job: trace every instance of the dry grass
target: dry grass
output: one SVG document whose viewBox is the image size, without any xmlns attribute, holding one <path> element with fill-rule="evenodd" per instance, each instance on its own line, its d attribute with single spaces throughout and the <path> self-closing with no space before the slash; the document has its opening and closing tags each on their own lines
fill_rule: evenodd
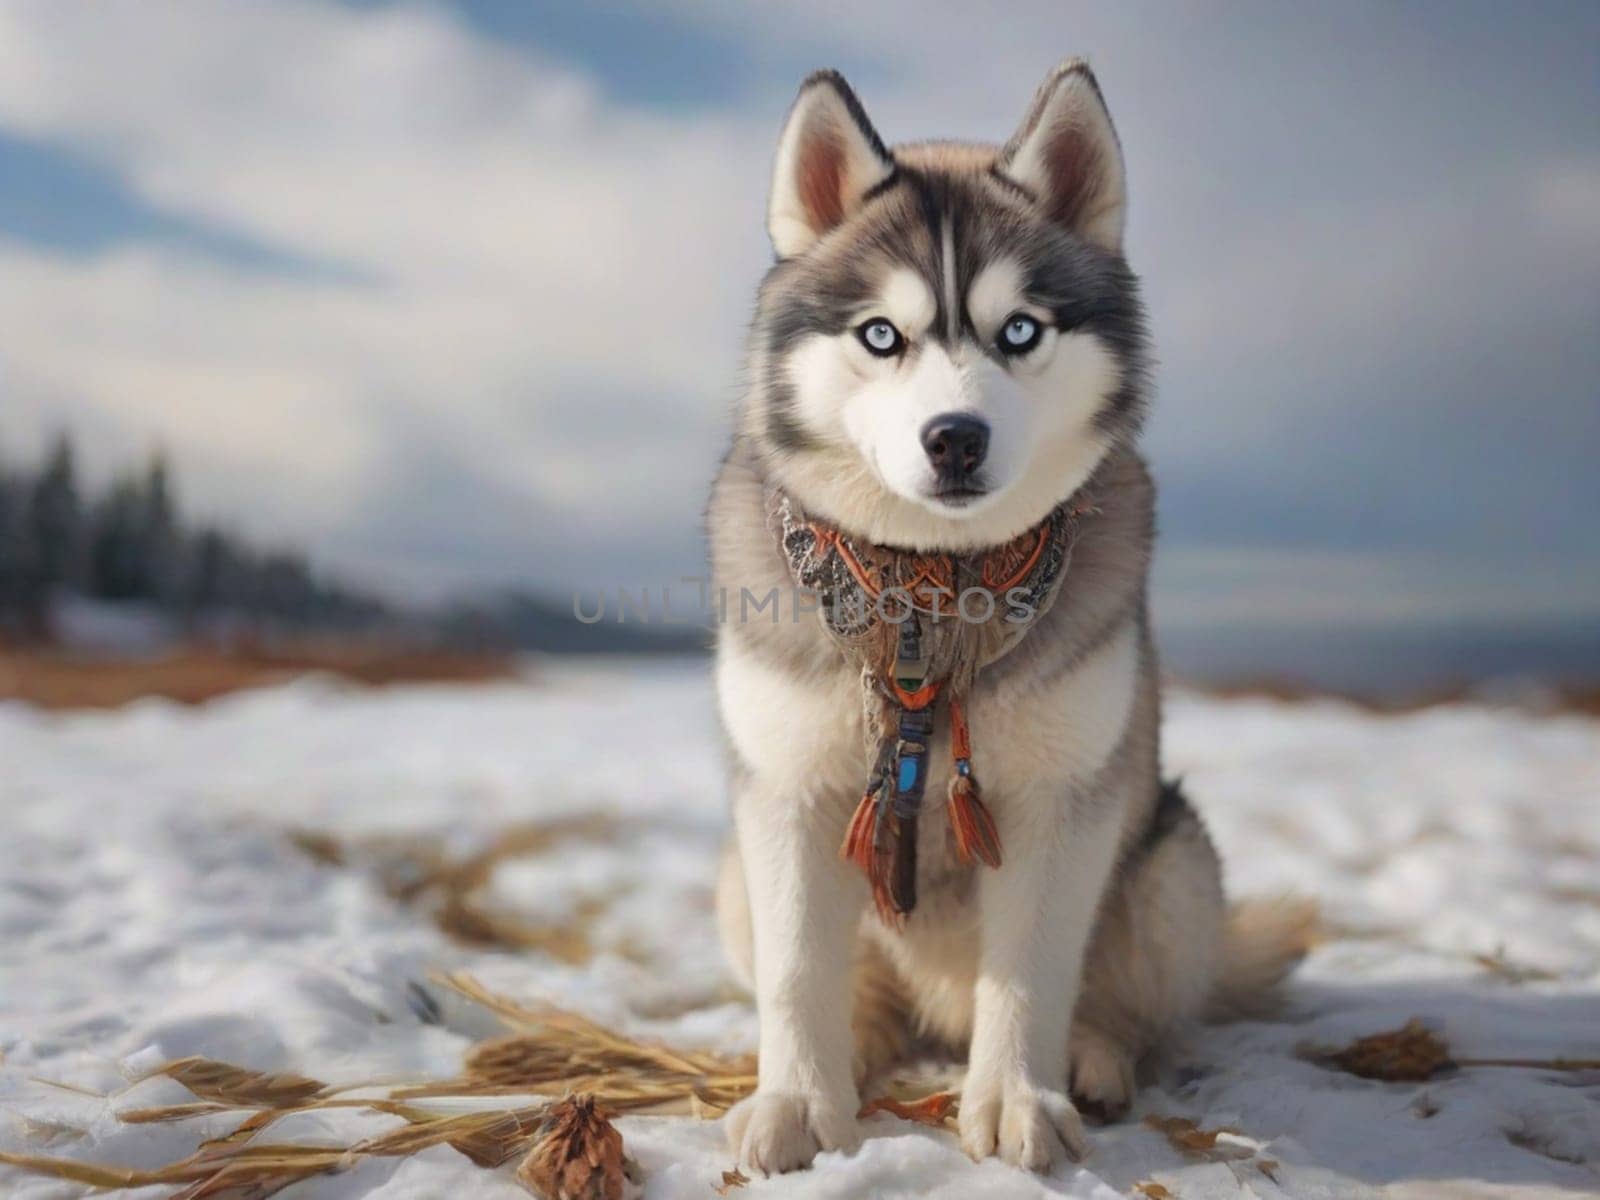
<svg viewBox="0 0 1600 1200">
<path fill-rule="evenodd" d="M 730 1057 L 703 1051 L 679 1050 L 660 1044 L 629 1039 L 577 1014 L 545 1006 L 527 1006 L 488 991 L 470 977 L 458 974 L 439 977 L 437 982 L 494 1012 L 512 1032 L 473 1047 L 466 1057 L 461 1078 L 398 1092 L 408 1097 L 459 1093 L 463 1087 L 472 1094 L 529 1093 L 558 1095 L 572 1090 L 591 1094 L 606 1107 L 618 1111 L 689 1114 L 704 1117 L 717 1116 L 756 1088 L 756 1063 L 753 1054 Z"/>
<path fill-rule="evenodd" d="M 533 922 L 489 904 L 484 895 L 496 867 L 507 861 L 540 855 L 563 841 L 574 839 L 602 840 L 615 834 L 613 823 L 604 816 L 581 816 L 514 827 L 504 832 L 482 850 L 461 858 L 451 858 L 441 840 L 419 837 L 345 842 L 318 831 L 295 831 L 289 835 L 296 846 L 321 863 L 370 870 L 390 897 L 427 913 L 441 931 L 466 945 L 512 950 L 538 950 L 569 964 L 582 965 L 594 953 L 589 928 L 606 908 L 598 901 L 581 905 L 573 921 L 555 924 Z M 613 946 L 613 951 L 630 957 L 628 946 Z"/>
<path fill-rule="evenodd" d="M 1457 681 L 1395 693 L 1364 692 L 1315 687 L 1289 679 L 1259 676 L 1218 683 L 1182 678 L 1168 679 L 1172 683 L 1204 694 L 1226 698 L 1261 698 L 1290 703 L 1338 699 L 1374 714 L 1405 714 L 1445 705 L 1503 703 L 1479 684 L 1468 681 Z M 1529 705 L 1539 712 L 1600 716 L 1600 686 L 1592 682 L 1543 685 Z M 1509 703 L 1518 704 L 1514 696 Z"/>
<path fill-rule="evenodd" d="M 0 1162 L 28 1171 L 97 1188 L 115 1190 L 164 1185 L 180 1187 L 173 1200 L 264 1200 L 290 1185 L 330 1171 L 345 1170 L 370 1157 L 405 1157 L 441 1143 L 451 1146 L 482 1167 L 496 1167 L 528 1151 L 548 1106 L 544 1104 L 486 1113 L 446 1114 L 375 1100 L 358 1102 L 365 1108 L 402 1117 L 406 1123 L 383 1134 L 342 1147 L 259 1142 L 254 1137 L 270 1124 L 272 1109 L 255 1113 L 228 1137 L 201 1144 L 192 1155 L 155 1169 L 104 1166 L 53 1157 L 0 1152 Z M 312 1102 L 289 1111 L 329 1106 L 323 1102 Z"/>
<path fill-rule="evenodd" d="M 559 1178 L 573 1180 L 572 1155 L 605 1164 L 603 1189 L 610 1189 L 611 1164 L 621 1162 L 621 1143 L 605 1119 L 605 1112 L 680 1112 L 710 1118 L 755 1089 L 754 1056 L 728 1057 L 632 1039 L 576 1014 L 548 1006 L 529 1006 L 489 991 L 469 977 L 454 974 L 436 981 L 498 1015 L 510 1032 L 472 1048 L 459 1077 L 387 1088 L 384 1096 L 357 1096 L 302 1075 L 262 1072 L 202 1058 L 175 1059 L 150 1073 L 180 1081 L 196 1098 L 195 1102 L 126 1112 L 120 1119 L 135 1124 L 178 1121 L 221 1112 L 240 1112 L 244 1119 L 227 1135 L 198 1145 L 192 1154 L 161 1167 L 147 1169 L 87 1163 L 58 1157 L 0 1152 L 0 1164 L 104 1190 L 176 1185 L 178 1200 L 263 1200 L 293 1183 L 373 1157 L 405 1157 L 436 1145 L 447 1144 L 481 1166 L 492 1169 L 532 1152 L 541 1133 L 555 1137 L 564 1150 L 545 1147 L 542 1163 L 566 1166 Z M 340 1146 L 266 1142 L 261 1136 L 286 1114 L 339 1108 L 360 1109 L 400 1118 L 404 1124 L 376 1136 Z M 449 1112 L 427 1105 L 427 1098 L 521 1096 L 524 1102 L 487 1110 Z M 561 1106 L 557 1098 L 584 1095 L 586 1104 Z M 528 1166 L 529 1178 L 543 1168 Z"/>
<path fill-rule="evenodd" d="M 713 1118 L 755 1090 L 757 1065 L 752 1055 L 728 1056 L 634 1039 L 575 1013 L 493 993 L 467 975 L 446 975 L 434 982 L 496 1015 L 507 1032 L 470 1048 L 457 1078 L 355 1092 L 357 1087 L 337 1088 L 300 1074 L 263 1072 L 203 1058 L 176 1059 L 150 1072 L 180 1082 L 195 1098 L 193 1102 L 122 1112 L 119 1119 L 131 1124 L 173 1122 L 225 1112 L 241 1113 L 240 1123 L 223 1136 L 197 1144 L 193 1153 L 160 1167 L 142 1168 L 88 1163 L 59 1157 L 0 1152 L 0 1163 L 90 1187 L 112 1190 L 161 1185 L 176 1187 L 178 1200 L 265 1200 L 291 1184 L 377 1157 L 402 1157 L 447 1144 L 481 1167 L 494 1169 L 522 1156 L 524 1182 L 554 1181 L 555 1195 L 610 1196 L 625 1165 L 621 1142 L 607 1113 L 678 1113 Z M 1600 1070 L 1598 1060 L 1453 1059 L 1445 1042 L 1415 1019 L 1400 1029 L 1361 1038 L 1341 1049 L 1305 1052 L 1320 1063 L 1369 1078 L 1416 1082 L 1451 1066 Z M 1259 1156 L 1260 1146 L 1232 1128 L 1203 1129 L 1187 1118 L 1151 1115 L 1144 1122 L 1190 1159 L 1241 1164 L 1276 1179 L 1279 1163 Z M 288 1113 L 353 1108 L 400 1119 L 395 1129 L 342 1146 L 267 1141 L 265 1134 Z M 959 1102 L 950 1092 L 920 1093 L 908 1085 L 865 1106 L 863 1114 L 885 1111 L 936 1127 L 948 1124 Z M 505 1107 L 450 1112 L 428 1101 L 503 1096 Z M 736 1190 L 744 1181 L 731 1171 L 722 1178 L 720 1189 Z"/>
<path fill-rule="evenodd" d="M 50 648 L 0 648 L 0 700 L 21 700 L 47 709 L 114 708 L 143 697 L 159 697 L 194 705 L 231 692 L 283 682 L 308 673 L 323 672 L 369 686 L 419 682 L 475 683 L 511 677 L 513 665 L 505 657 L 413 648 L 385 644 L 303 640 L 270 647 L 243 645 L 225 649 L 200 645 L 184 647 L 152 658 L 113 658 L 81 656 Z"/>
<path fill-rule="evenodd" d="M 187 1057 L 171 1061 L 149 1073 L 146 1077 L 164 1076 L 174 1080 L 202 1099 L 219 1106 L 272 1109 L 291 1108 L 315 1099 L 326 1092 L 326 1086 L 319 1081 L 293 1073 L 271 1073 L 257 1072 L 198 1057 Z"/>
</svg>

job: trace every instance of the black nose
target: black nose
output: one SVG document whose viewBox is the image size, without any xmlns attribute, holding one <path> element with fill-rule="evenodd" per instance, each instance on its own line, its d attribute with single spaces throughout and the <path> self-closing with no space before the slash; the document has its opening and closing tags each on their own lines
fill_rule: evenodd
<svg viewBox="0 0 1600 1200">
<path fill-rule="evenodd" d="M 979 418 L 957 412 L 935 416 L 922 429 L 921 440 L 931 464 L 941 476 L 964 477 L 976 471 L 986 456 L 990 433 L 988 424 Z"/>
</svg>

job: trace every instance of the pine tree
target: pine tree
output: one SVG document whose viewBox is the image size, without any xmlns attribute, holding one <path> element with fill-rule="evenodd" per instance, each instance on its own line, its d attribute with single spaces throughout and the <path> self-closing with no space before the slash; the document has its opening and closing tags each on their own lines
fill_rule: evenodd
<svg viewBox="0 0 1600 1200">
<path fill-rule="evenodd" d="M 22 607 L 22 592 L 25 581 L 21 533 L 21 484 L 0 466 L 0 631 L 14 622 Z"/>
<path fill-rule="evenodd" d="M 113 601 L 139 599 L 150 596 L 143 548 L 143 489 L 139 481 L 125 477 L 117 481 L 93 508 L 89 541 L 90 591 L 96 597 Z"/>
<path fill-rule="evenodd" d="M 71 440 L 64 434 L 57 439 L 44 467 L 34 482 L 27 514 L 24 547 L 32 574 L 40 587 L 46 590 L 82 584 L 83 519 L 76 479 L 75 458 Z"/>
<path fill-rule="evenodd" d="M 237 559 L 232 547 L 221 533 L 209 529 L 201 532 L 193 538 L 189 554 L 190 568 L 186 577 L 183 604 L 187 614 L 192 617 L 227 605 L 236 586 Z"/>
<path fill-rule="evenodd" d="M 0 463 L 0 597 L 4 597 L 6 584 L 20 568 L 19 550 L 20 538 L 15 527 L 18 504 L 16 498 L 17 484 Z"/>
<path fill-rule="evenodd" d="M 86 505 L 80 498 L 72 441 L 65 435 L 56 442 L 36 475 L 10 475 L 0 466 L 0 631 L 32 638 L 47 636 L 50 592 L 66 587 L 105 601 L 148 601 L 190 626 L 220 617 L 290 629 L 366 629 L 388 617 L 382 602 L 318 578 L 302 554 L 259 551 L 213 528 L 191 532 L 182 521 L 165 457 L 157 453 L 141 472 L 123 475 Z"/>
<path fill-rule="evenodd" d="M 161 601 L 165 607 L 176 607 L 182 591 L 180 537 L 164 454 L 156 453 L 148 466 L 141 486 L 138 539 L 143 591 L 148 597 Z"/>
</svg>

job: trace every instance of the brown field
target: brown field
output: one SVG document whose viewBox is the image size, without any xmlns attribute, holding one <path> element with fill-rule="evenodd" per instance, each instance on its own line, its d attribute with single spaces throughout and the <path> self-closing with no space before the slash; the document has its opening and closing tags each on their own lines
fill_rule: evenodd
<svg viewBox="0 0 1600 1200">
<path fill-rule="evenodd" d="M 1320 690 L 1291 681 L 1265 678 L 1224 683 L 1208 683 L 1185 679 L 1173 679 L 1168 681 L 1203 693 L 1226 698 L 1264 698 L 1293 703 L 1322 699 L 1339 699 L 1376 713 L 1409 713 L 1443 705 L 1474 703 L 1516 707 L 1539 712 L 1600 716 L 1600 685 L 1553 684 L 1525 692 L 1514 690 L 1503 693 L 1492 687 L 1463 682 L 1443 684 L 1422 690 L 1385 695 L 1360 694 Z"/>
<path fill-rule="evenodd" d="M 112 658 L 75 655 L 55 648 L 0 648 L 0 700 L 19 699 L 48 709 L 115 708 L 140 697 L 155 696 L 194 705 L 234 691 L 281 682 L 307 673 L 324 672 L 368 686 L 421 682 L 473 683 L 511 677 L 515 666 L 507 657 L 380 644 L 303 641 L 270 646 L 185 647 L 146 658 Z"/>
<path fill-rule="evenodd" d="M 0 644 L 0 701 L 19 699 L 46 709 L 110 709 L 152 695 L 192 705 L 242 689 L 270 685 L 311 673 L 328 673 L 368 687 L 410 683 L 475 683 L 510 678 L 517 672 L 513 659 L 505 655 L 426 648 L 381 642 L 323 641 L 304 639 L 265 646 L 247 643 L 225 646 L 196 644 L 145 657 L 113 657 L 75 653 L 59 648 Z M 1600 687 L 1553 687 L 1532 697 L 1494 695 L 1469 685 L 1444 686 L 1413 694 L 1382 697 L 1329 693 L 1272 678 L 1216 685 L 1179 678 L 1169 681 L 1209 694 L 1227 697 L 1263 697 L 1291 703 L 1336 697 L 1375 712 L 1409 712 L 1444 704 L 1468 702 L 1509 703 L 1543 711 L 1600 715 Z"/>
</svg>

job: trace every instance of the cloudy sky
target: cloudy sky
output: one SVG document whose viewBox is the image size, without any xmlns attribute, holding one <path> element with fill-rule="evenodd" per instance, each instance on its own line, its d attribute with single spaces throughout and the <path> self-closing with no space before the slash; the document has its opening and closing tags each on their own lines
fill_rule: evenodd
<svg viewBox="0 0 1600 1200">
<path fill-rule="evenodd" d="M 819 64 L 844 69 L 888 139 L 1006 137 L 1046 69 L 1069 53 L 1092 57 L 1130 157 L 1130 258 L 1146 280 L 1161 360 L 1159 399 L 1147 440 L 1163 487 L 1159 610 L 1171 621 L 1541 619 L 1600 613 L 1600 8 L 1592 3 L 1179 4 L 823 5 L 212 2 L 0 0 L 0 454 L 20 459 L 61 428 L 76 431 L 92 472 L 167 448 L 192 510 L 418 597 L 508 581 L 551 587 L 670 579 L 699 567 L 699 505 L 724 439 L 748 300 L 769 256 L 761 221 L 771 148 L 798 79 Z"/>
</svg>

